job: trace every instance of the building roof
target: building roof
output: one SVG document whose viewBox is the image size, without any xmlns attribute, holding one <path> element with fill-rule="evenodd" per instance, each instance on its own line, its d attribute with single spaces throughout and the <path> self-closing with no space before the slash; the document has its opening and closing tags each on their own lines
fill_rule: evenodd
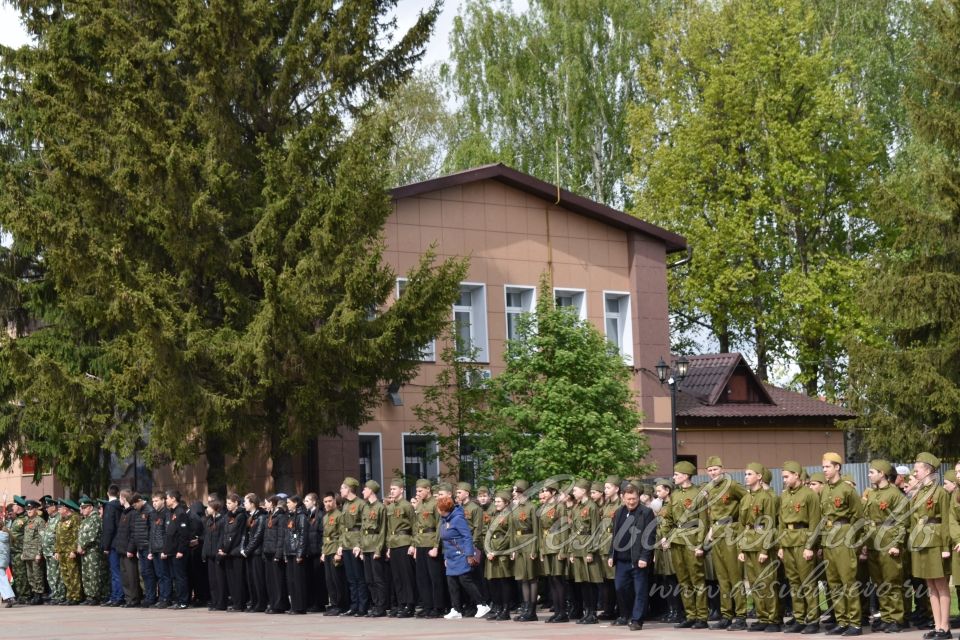
<svg viewBox="0 0 960 640">
<path fill-rule="evenodd" d="M 760 382 L 741 354 L 736 353 L 689 356 L 688 376 L 680 383 L 677 398 L 677 418 L 732 418 L 783 418 L 816 417 L 840 419 L 854 417 L 854 413 L 847 409 L 807 395 Z M 732 377 L 736 374 L 743 377 L 754 393 L 756 402 L 725 402 L 725 392 L 729 390 Z"/>
<path fill-rule="evenodd" d="M 630 231 L 636 231 L 663 241 L 669 254 L 687 249 L 686 239 L 682 236 L 605 205 L 575 194 L 529 175 L 508 167 L 501 163 L 478 167 L 395 188 L 390 193 L 394 199 L 413 197 L 439 190 L 484 180 L 494 180 L 532 195 L 540 197 L 566 209 L 615 227 Z"/>
</svg>

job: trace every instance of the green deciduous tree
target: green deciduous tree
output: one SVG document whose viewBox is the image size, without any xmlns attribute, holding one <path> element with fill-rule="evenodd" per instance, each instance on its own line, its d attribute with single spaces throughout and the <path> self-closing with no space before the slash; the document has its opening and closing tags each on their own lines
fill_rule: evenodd
<svg viewBox="0 0 960 640">
<path fill-rule="evenodd" d="M 630 384 L 632 373 L 620 354 L 593 325 L 581 320 L 568 308 L 555 308 L 550 285 L 545 280 L 540 287 L 535 313 L 524 315 L 519 324 L 518 340 L 508 342 L 505 371 L 493 378 L 488 395 L 489 408 L 487 440 L 497 478 L 538 480 L 560 474 L 581 474 L 594 479 L 608 472 L 628 476 L 649 470 L 642 460 L 649 450 L 646 439 L 638 429 L 641 419 Z"/>
<path fill-rule="evenodd" d="M 838 391 L 836 369 L 844 359 L 843 336 L 859 323 L 854 289 L 862 275 L 862 260 L 872 249 L 873 227 L 867 211 L 868 198 L 885 155 L 882 136 L 872 129 L 851 87 L 848 68 L 838 62 L 811 6 L 799 0 L 734 0 L 718 4 L 695 4 L 673 14 L 644 68 L 643 83 L 648 99 L 631 112 L 637 211 L 640 217 L 683 233 L 696 251 L 690 267 L 670 273 L 671 308 L 680 320 L 678 329 L 704 328 L 718 341 L 721 351 L 752 347 L 761 379 L 772 362 L 781 359 L 799 364 L 800 381 L 809 393 Z"/>
<path fill-rule="evenodd" d="M 455 20 L 451 40 L 451 61 L 446 73 L 455 94 L 461 101 L 458 116 L 462 132 L 452 146 L 447 168 L 456 169 L 498 161 L 554 183 L 559 162 L 559 185 L 583 195 L 614 206 L 623 205 L 630 195 L 623 181 L 631 163 L 625 117 L 628 105 L 639 98 L 638 72 L 642 53 L 654 38 L 658 1 L 631 2 L 532 0 L 526 13 L 514 14 L 508 2 L 478 0 L 467 3 Z"/>
<path fill-rule="evenodd" d="M 436 266 L 430 254 L 408 274 L 408 296 L 386 309 L 396 276 L 381 260 L 383 223 L 391 210 L 384 167 L 391 151 L 390 121 L 371 107 L 389 97 L 420 57 L 437 12 L 436 6 L 390 46 L 392 1 L 324 2 L 317 0 L 143 3 L 72 3 L 20 0 L 14 3 L 38 46 L 0 53 L 1 225 L 44 266 L 44 277 L 55 300 L 30 310 L 51 327 L 4 345 L 5 371 L 2 444 L 9 452 L 38 452 L 63 475 L 71 462 L 58 447 L 43 445 L 59 438 L 127 453 L 146 429 L 148 462 L 186 464 L 205 452 L 212 463 L 208 484 L 223 488 L 223 455 L 243 455 L 269 441 L 276 482 L 291 488 L 291 456 L 315 436 L 361 425 L 380 401 L 384 381 L 407 381 L 417 370 L 419 347 L 444 326 L 464 267 L 457 261 Z"/>
<path fill-rule="evenodd" d="M 960 242 L 960 61 L 956 54 L 960 47 L 960 1 L 936 0 L 920 9 L 925 35 L 917 44 L 915 77 L 907 102 L 914 139 L 898 160 L 896 169 L 877 198 L 877 220 L 885 233 L 886 249 L 859 293 L 871 321 L 870 329 L 851 341 L 850 401 L 860 415 L 849 425 L 862 433 L 867 448 L 899 459 L 929 448 L 954 459 L 960 454 Z"/>
</svg>

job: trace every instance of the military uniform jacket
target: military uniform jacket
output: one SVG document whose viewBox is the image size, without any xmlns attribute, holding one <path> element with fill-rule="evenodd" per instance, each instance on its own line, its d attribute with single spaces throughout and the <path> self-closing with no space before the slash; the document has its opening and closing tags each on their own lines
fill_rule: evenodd
<svg viewBox="0 0 960 640">
<path fill-rule="evenodd" d="M 495 511 L 490 517 L 491 519 L 485 535 L 484 547 L 486 554 L 502 555 L 508 552 L 511 547 L 509 516 L 509 509 L 505 509 L 499 513 Z"/>
<path fill-rule="evenodd" d="M 682 546 L 701 547 L 704 541 L 707 529 L 706 520 L 706 505 L 700 489 L 695 485 L 685 488 L 676 488 L 672 493 L 668 508 L 660 510 L 663 517 L 665 530 L 669 532 L 667 537 L 672 546 Z"/>
<path fill-rule="evenodd" d="M 764 552 L 770 554 L 775 547 L 777 528 L 777 502 L 774 496 L 768 491 L 761 489 L 756 491 L 748 491 L 740 501 L 740 508 L 739 521 L 742 527 L 742 531 L 739 540 L 739 550 L 749 552 Z"/>
<path fill-rule="evenodd" d="M 950 551 L 949 521 L 950 513 L 950 496 L 943 487 L 938 484 L 932 484 L 921 487 L 911 499 L 911 528 L 908 541 L 910 551 L 914 550 L 939 547 L 941 552 Z"/>
<path fill-rule="evenodd" d="M 361 546 L 361 542 L 363 501 L 359 498 L 343 502 L 343 509 L 341 519 L 341 546 L 346 550 Z"/>
<path fill-rule="evenodd" d="M 622 503 L 618 498 L 617 500 L 605 502 L 600 509 L 600 531 L 599 550 L 605 557 L 610 548 L 613 536 L 614 518 Z"/>
<path fill-rule="evenodd" d="M 820 495 L 821 515 L 824 528 L 823 534 L 823 546 L 834 547 L 841 545 L 847 546 L 850 541 L 845 540 L 838 534 L 831 535 L 831 531 L 836 527 L 855 524 L 862 518 L 862 502 L 856 491 L 845 482 L 839 480 L 832 484 L 828 483 L 824 485 Z"/>
<path fill-rule="evenodd" d="M 906 534 L 907 511 L 910 502 L 896 486 L 889 484 L 885 487 L 873 489 L 866 493 L 863 499 L 864 517 L 869 521 L 866 545 L 871 549 L 886 553 L 892 548 L 902 549 Z"/>
<path fill-rule="evenodd" d="M 55 545 L 55 550 L 60 556 L 61 561 L 66 560 L 70 553 L 74 553 L 78 545 L 78 536 L 80 525 L 80 517 L 71 513 L 71 515 L 61 520 L 57 528 L 57 533 Z"/>
<path fill-rule="evenodd" d="M 565 553 L 566 542 L 569 530 L 565 516 L 565 507 L 556 500 L 539 505 L 538 513 L 538 520 L 540 536 L 540 553 L 544 555 L 561 554 Z"/>
<path fill-rule="evenodd" d="M 51 558 L 55 552 L 55 544 L 56 530 L 60 520 L 60 515 L 57 513 L 48 518 L 46 525 L 41 534 L 41 544 L 44 557 Z"/>
<path fill-rule="evenodd" d="M 387 521 L 386 544 L 388 548 L 408 547 L 412 544 L 415 519 L 414 509 L 410 502 L 404 499 L 400 499 L 387 507 Z"/>
<path fill-rule="evenodd" d="M 801 485 L 795 489 L 785 489 L 780 500 L 779 517 L 780 545 L 785 548 L 791 548 L 802 547 L 809 550 L 814 550 L 818 543 L 819 525 L 821 521 L 821 511 L 819 498 L 815 492 L 808 487 Z"/>
<path fill-rule="evenodd" d="M 732 542 L 739 528 L 738 524 L 739 514 L 739 502 L 747 492 L 741 485 L 725 474 L 702 486 L 701 495 L 707 506 L 707 517 L 710 527 L 710 538 L 714 540 L 722 538 Z M 734 535 L 727 533 L 732 528 Z"/>
<path fill-rule="evenodd" d="M 580 558 L 599 554 L 599 525 L 600 521 L 599 510 L 595 502 L 589 499 L 574 504 L 570 512 L 570 532 L 567 542 L 567 556 Z"/>
<path fill-rule="evenodd" d="M 7 526 L 10 536 L 10 544 L 11 558 L 22 557 L 22 549 L 24 530 L 27 523 L 27 518 L 23 513 L 12 520 L 8 527 Z"/>
<path fill-rule="evenodd" d="M 342 515 L 338 508 L 324 514 L 323 539 L 323 555 L 332 555 L 336 554 L 341 541 L 342 534 L 341 529 L 341 519 Z"/>
<path fill-rule="evenodd" d="M 102 521 L 99 515 L 95 513 L 91 513 L 91 515 L 81 520 L 79 527 L 77 537 L 77 546 L 81 548 L 85 555 L 96 554 L 101 551 Z"/>
<path fill-rule="evenodd" d="M 33 518 L 27 520 L 23 530 L 23 536 L 21 545 L 22 549 L 22 553 L 21 557 L 25 560 L 33 560 L 38 556 L 42 556 L 42 532 L 45 527 L 45 523 L 42 517 L 38 515 Z"/>
<path fill-rule="evenodd" d="M 539 535 L 539 524 L 537 518 L 536 507 L 528 501 L 522 504 L 517 504 L 510 511 L 509 519 L 511 544 L 515 547 L 517 552 L 530 556 L 534 554 L 539 554 L 539 544 L 537 539 Z"/>
<path fill-rule="evenodd" d="M 482 548 L 483 526 L 483 511 L 479 505 L 471 500 L 462 506 L 465 518 L 470 528 L 472 536 L 472 541 L 475 549 Z"/>
<path fill-rule="evenodd" d="M 439 546 L 439 516 L 436 509 L 436 501 L 432 498 L 417 504 L 415 510 L 416 522 L 414 530 L 414 547 L 422 547 L 435 548 Z"/>
<path fill-rule="evenodd" d="M 383 503 L 379 499 L 375 502 L 365 504 L 362 511 L 362 527 L 360 545 L 362 551 L 382 555 L 386 545 L 386 509 Z"/>
</svg>

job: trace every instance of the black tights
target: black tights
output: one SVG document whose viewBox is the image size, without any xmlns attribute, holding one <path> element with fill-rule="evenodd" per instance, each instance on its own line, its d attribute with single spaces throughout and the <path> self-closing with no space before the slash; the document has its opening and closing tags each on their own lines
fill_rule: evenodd
<svg viewBox="0 0 960 640">
<path fill-rule="evenodd" d="M 555 613 L 559 615 L 564 613 L 566 609 L 566 579 L 562 576 L 550 576 L 549 581 L 552 600 Z"/>
<path fill-rule="evenodd" d="M 584 610 L 586 614 L 595 614 L 596 612 L 598 592 L 598 584 L 587 582 L 583 582 L 579 584 Z"/>
<path fill-rule="evenodd" d="M 496 579 L 490 579 L 488 582 L 491 595 L 494 606 L 499 609 L 510 610 L 512 591 L 511 579 L 507 578 L 498 578 Z"/>
<path fill-rule="evenodd" d="M 521 589 L 523 602 L 528 603 L 535 608 L 538 595 L 538 582 L 535 578 L 534 580 L 525 580 L 519 581 Z"/>
</svg>

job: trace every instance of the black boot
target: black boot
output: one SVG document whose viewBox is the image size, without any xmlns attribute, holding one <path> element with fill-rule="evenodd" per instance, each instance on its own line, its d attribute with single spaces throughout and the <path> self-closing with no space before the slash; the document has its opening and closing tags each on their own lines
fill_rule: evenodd
<svg viewBox="0 0 960 640">
<path fill-rule="evenodd" d="M 517 615 L 513 617 L 513 621 L 521 621 L 527 611 L 528 604 L 525 602 L 523 602 L 520 607 Z"/>
</svg>

